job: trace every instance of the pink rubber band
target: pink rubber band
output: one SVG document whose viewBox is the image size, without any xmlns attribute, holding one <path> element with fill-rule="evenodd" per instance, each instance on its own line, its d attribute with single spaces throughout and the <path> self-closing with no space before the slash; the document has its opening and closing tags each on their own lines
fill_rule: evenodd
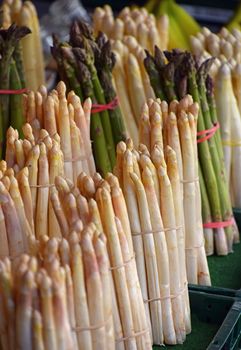
<svg viewBox="0 0 241 350">
<path fill-rule="evenodd" d="M 212 229 L 219 228 L 223 228 L 233 225 L 234 221 L 232 217 L 231 219 L 226 221 L 205 223 L 203 225 L 204 228 L 208 228 Z"/>
<path fill-rule="evenodd" d="M 220 126 L 221 125 L 217 122 L 213 127 L 207 130 L 204 130 L 197 132 L 197 136 L 200 136 L 205 135 L 204 137 L 197 139 L 197 143 L 200 143 L 205 141 L 211 138 L 215 133 Z"/>
<path fill-rule="evenodd" d="M 12 90 L 0 90 L 0 95 L 12 95 L 17 94 L 15 95 L 22 94 L 28 91 L 28 89 L 26 88 L 22 88 L 24 89 Z"/>
<path fill-rule="evenodd" d="M 93 104 L 92 106 L 91 113 L 93 114 L 101 112 L 107 110 L 114 110 L 118 105 L 118 99 L 116 96 L 114 100 L 113 100 L 107 104 Z"/>
</svg>

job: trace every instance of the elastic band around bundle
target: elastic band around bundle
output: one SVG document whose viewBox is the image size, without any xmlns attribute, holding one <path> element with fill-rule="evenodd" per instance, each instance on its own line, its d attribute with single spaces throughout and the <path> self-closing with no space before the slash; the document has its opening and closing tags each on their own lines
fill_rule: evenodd
<svg viewBox="0 0 241 350">
<path fill-rule="evenodd" d="M 78 333 L 86 331 L 96 330 L 101 328 L 105 327 L 112 317 L 112 314 L 110 314 L 106 321 L 105 321 L 102 323 L 98 325 L 93 325 L 92 327 L 92 325 L 85 327 L 73 327 L 72 330 L 73 331 L 77 333 Z"/>
<path fill-rule="evenodd" d="M 112 101 L 106 104 L 94 104 L 92 105 L 91 114 L 99 113 L 107 110 L 114 110 L 118 105 L 118 99 L 116 96 Z"/>
<path fill-rule="evenodd" d="M 18 95 L 23 94 L 29 91 L 28 90 L 27 88 L 26 88 L 22 88 L 24 89 L 10 90 L 0 90 L 0 95 Z"/>
<path fill-rule="evenodd" d="M 234 221 L 232 217 L 230 220 L 218 222 L 214 222 L 204 223 L 203 226 L 205 228 L 215 229 L 216 228 L 222 228 L 229 227 L 229 226 L 233 225 Z"/>
<path fill-rule="evenodd" d="M 166 296 L 164 297 L 160 297 L 148 299 L 143 299 L 144 303 L 148 303 L 158 301 L 169 299 L 174 299 L 178 297 L 183 294 L 186 291 L 187 285 L 186 281 L 184 285 L 184 286 L 177 294 L 173 295 Z"/>
<path fill-rule="evenodd" d="M 121 338 L 115 340 L 116 343 L 118 343 L 126 341 L 130 339 L 139 337 L 149 332 L 149 329 L 148 328 L 142 331 L 138 332 L 137 332 L 129 336 Z"/>
<path fill-rule="evenodd" d="M 147 231 L 133 232 L 132 231 L 132 236 L 140 236 L 150 234 L 157 234 L 161 232 L 166 232 L 176 230 L 178 230 L 182 228 L 182 226 L 175 226 L 177 227 L 169 228 L 162 228 L 158 230 Z"/>
<path fill-rule="evenodd" d="M 204 130 L 197 132 L 197 136 L 201 136 L 205 135 L 204 137 L 197 139 L 197 143 L 201 143 L 209 139 L 213 136 L 220 126 L 221 125 L 217 122 L 212 128 L 205 130 Z"/>
<path fill-rule="evenodd" d="M 115 266 L 109 268 L 110 271 L 119 269 L 126 266 L 127 265 L 134 259 L 135 259 L 135 253 L 132 257 L 122 264 Z"/>
</svg>

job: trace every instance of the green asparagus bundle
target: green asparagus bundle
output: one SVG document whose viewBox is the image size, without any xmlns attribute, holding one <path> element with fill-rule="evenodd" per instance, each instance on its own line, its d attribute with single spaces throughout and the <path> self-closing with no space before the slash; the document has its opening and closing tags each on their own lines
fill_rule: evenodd
<svg viewBox="0 0 241 350">
<path fill-rule="evenodd" d="M 15 52 L 15 60 L 22 85 L 35 91 L 37 90 L 39 86 L 45 82 L 44 58 L 42 46 L 42 42 L 38 15 L 34 4 L 29 0 L 26 1 L 18 0 L 1 2 L 0 9 L 2 19 L 1 22 L 1 27 L 4 29 L 8 29 L 13 22 L 19 26 L 25 26 L 30 29 L 31 35 L 24 38 L 17 45 Z"/>
<path fill-rule="evenodd" d="M 147 56 L 144 62 L 153 88 L 158 98 L 164 98 L 170 102 L 183 98 L 184 95 L 189 94 L 191 99 L 199 104 L 199 110 L 197 128 L 200 136 L 198 142 L 199 172 L 202 200 L 202 208 L 204 227 L 205 242 L 207 255 L 213 254 L 215 250 L 218 255 L 226 255 L 232 251 L 232 245 L 237 239 L 237 227 L 233 218 L 231 203 L 225 169 L 222 147 L 219 130 L 214 133 L 213 128 L 217 129 L 217 118 L 211 80 L 208 73 L 213 60 L 206 60 L 199 66 L 190 53 L 177 50 L 170 52 L 162 52 L 156 47 L 153 57 L 147 51 Z M 210 225 L 210 219 L 213 224 Z"/>
<path fill-rule="evenodd" d="M 55 35 L 51 50 L 53 55 L 56 60 L 60 77 L 66 83 L 68 91 L 73 90 L 78 94 L 81 99 L 90 97 L 95 105 L 92 112 L 91 121 L 91 138 L 93 142 L 93 149 L 97 168 L 103 175 L 112 170 L 115 164 L 116 159 L 115 152 L 115 147 L 118 142 L 126 139 L 126 131 L 112 81 L 112 72 L 115 62 L 115 57 L 111 51 L 110 44 L 106 37 L 102 33 L 95 39 L 90 28 L 84 22 L 75 22 L 72 26 L 70 32 L 70 39 L 68 43 L 60 43 Z"/>
<path fill-rule="evenodd" d="M 241 34 L 240 30 L 236 29 L 229 31 L 223 27 L 218 34 L 212 33 L 209 29 L 204 27 L 198 35 L 190 38 L 193 53 L 201 60 L 213 56 L 215 60 L 210 73 L 213 79 L 215 100 L 216 102 L 218 118 L 220 123 L 220 127 L 223 146 L 225 167 L 231 195 L 232 203 L 234 207 L 241 207 L 241 178 L 239 177 L 241 164 L 240 160 L 241 154 L 241 149 L 240 145 L 241 137 L 241 78 L 241 42 L 240 44 Z"/>
<path fill-rule="evenodd" d="M 27 27 L 19 27 L 13 24 L 7 29 L 0 29 L 0 91 L 1 89 L 0 98 L 0 159 L 5 155 L 5 137 L 7 129 L 10 125 L 18 129 L 21 133 L 21 127 L 23 123 L 22 95 L 15 90 L 20 90 L 24 87 L 22 83 L 23 71 L 21 56 L 18 44 L 21 39 L 31 32 Z"/>
</svg>

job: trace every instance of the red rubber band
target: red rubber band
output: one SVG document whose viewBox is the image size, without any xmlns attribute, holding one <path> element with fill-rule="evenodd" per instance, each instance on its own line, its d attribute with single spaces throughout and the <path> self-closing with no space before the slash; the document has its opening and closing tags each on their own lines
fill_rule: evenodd
<svg viewBox="0 0 241 350">
<path fill-rule="evenodd" d="M 12 90 L 0 90 L 0 95 L 12 95 L 17 94 L 15 95 L 22 94 L 28 91 L 28 89 L 26 88 L 22 88 L 24 89 Z"/>
<path fill-rule="evenodd" d="M 197 132 L 197 136 L 200 136 L 205 135 L 204 137 L 197 139 L 197 143 L 200 143 L 205 141 L 211 138 L 215 133 L 220 126 L 221 125 L 217 122 L 213 127 L 207 130 L 204 130 Z"/>
<path fill-rule="evenodd" d="M 233 225 L 233 218 L 230 218 L 232 219 L 226 221 L 220 222 L 216 222 L 204 223 L 203 226 L 205 228 L 215 229 L 216 228 L 223 228 Z"/>
<path fill-rule="evenodd" d="M 114 110 L 118 105 L 118 99 L 116 96 L 114 100 L 113 100 L 107 104 L 93 104 L 92 107 L 91 113 L 93 114 L 103 112 L 101 111 L 110 110 Z"/>
</svg>

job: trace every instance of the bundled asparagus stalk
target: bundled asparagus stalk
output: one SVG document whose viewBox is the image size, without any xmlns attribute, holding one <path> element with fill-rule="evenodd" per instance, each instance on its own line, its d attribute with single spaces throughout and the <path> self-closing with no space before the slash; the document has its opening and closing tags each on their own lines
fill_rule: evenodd
<svg viewBox="0 0 241 350">
<path fill-rule="evenodd" d="M 2 350 L 17 349 L 30 349 L 55 350 L 59 349 L 68 350 L 96 349 L 115 350 L 115 344 L 112 307 L 111 302 L 112 285 L 105 236 L 96 228 L 94 223 L 70 232 L 68 241 L 64 238 L 59 240 L 55 238 L 49 239 L 45 236 L 37 243 L 39 248 L 36 256 L 23 255 L 18 258 L 18 262 L 14 265 L 7 258 L 0 262 L 0 287 L 2 332 L 0 337 Z"/>
<path fill-rule="evenodd" d="M 22 99 L 21 90 L 24 86 L 22 85 L 21 78 L 22 65 L 19 59 L 18 46 L 20 40 L 30 33 L 30 30 L 26 27 L 19 27 L 14 24 L 6 29 L 1 29 L 0 32 L 1 45 L 0 50 L 0 81 L 1 79 L 0 88 L 1 92 L 0 93 L 0 160 L 5 156 L 5 135 L 8 127 L 11 123 L 16 128 L 20 129 L 24 121 L 22 107 Z"/>
<path fill-rule="evenodd" d="M 25 87 L 32 89 L 36 91 L 39 86 L 45 82 L 44 65 L 44 61 L 41 38 L 38 17 L 35 6 L 31 1 L 29 1 L 15 0 L 10 3 L 4 2 L 2 8 L 4 21 L 3 26 L 6 30 L 13 22 L 20 26 L 27 26 L 31 31 L 31 35 L 25 37 L 17 47 L 15 51 L 15 57 L 16 63 L 19 73 L 21 84 Z"/>
<path fill-rule="evenodd" d="M 233 206 L 240 207 L 241 203 L 240 189 L 241 181 L 238 175 L 240 173 L 241 127 L 241 103 L 240 77 L 241 65 L 241 32 L 236 29 L 230 32 L 224 27 L 217 36 L 204 27 L 200 36 L 191 38 L 193 52 L 202 60 L 204 56 L 215 55 L 214 67 L 211 72 L 214 80 L 214 91 L 216 103 L 216 109 L 217 117 L 220 123 L 221 129 L 221 135 L 223 146 L 225 167 L 232 199 Z"/>
<path fill-rule="evenodd" d="M 112 70 L 115 62 L 115 58 L 111 51 L 109 42 L 104 35 L 100 35 L 95 39 L 90 28 L 85 24 L 81 22 L 72 24 L 70 32 L 70 39 L 69 43 L 60 43 L 56 37 L 54 37 L 54 44 L 52 48 L 52 53 L 58 65 L 58 69 L 61 77 L 66 83 L 68 90 L 74 90 L 79 97 L 83 98 L 91 97 L 93 103 L 98 105 L 92 110 L 91 123 L 91 138 L 93 141 L 93 147 L 95 159 L 98 171 L 105 175 L 107 172 L 112 170 L 115 163 L 115 147 L 118 142 L 126 138 L 126 132 L 125 127 L 114 88 L 112 82 Z"/>
<path fill-rule="evenodd" d="M 63 177 L 56 177 L 55 182 L 58 193 L 53 193 L 51 199 L 64 237 L 68 238 L 69 230 L 77 230 L 78 225 L 92 223 L 94 223 L 98 230 L 105 232 L 113 281 L 112 298 L 112 306 L 115 331 L 115 337 L 116 349 L 151 349 L 151 340 L 149 332 L 148 324 L 137 273 L 130 228 L 126 206 L 117 178 L 113 175 L 109 174 L 107 180 L 103 180 L 99 174 L 95 174 L 93 179 L 84 173 L 80 173 L 78 180 L 78 187 L 71 187 Z M 105 294 L 105 299 L 108 298 Z"/>
<path fill-rule="evenodd" d="M 0 258 L 10 257 L 14 262 L 23 252 L 29 252 L 29 241 L 34 235 L 34 227 L 32 219 L 32 201 L 30 192 L 29 177 L 29 173 L 27 168 L 23 168 L 15 178 L 13 169 L 7 169 L 7 165 L 5 161 L 1 161 L 0 164 L 0 221 L 0 235 L 1 241 L 0 254 Z"/>
<path fill-rule="evenodd" d="M 165 15 L 161 16 L 157 19 L 151 14 L 149 14 L 145 8 L 136 8 L 132 10 L 128 7 L 123 8 L 119 14 L 115 18 L 112 9 L 109 5 L 105 5 L 103 8 L 99 7 L 96 8 L 93 14 L 93 27 L 96 34 L 100 31 L 104 32 L 110 39 L 117 40 L 121 40 L 126 36 L 131 36 L 135 37 L 142 47 L 153 52 L 155 44 L 159 46 L 164 50 L 167 49 L 168 43 L 168 31 L 169 27 L 168 22 L 168 17 Z"/>
<path fill-rule="evenodd" d="M 209 60 L 205 61 L 197 70 L 192 55 L 188 53 L 179 52 L 178 50 L 170 52 L 164 52 L 169 62 L 166 65 L 163 53 L 157 48 L 153 58 L 149 53 L 145 61 L 145 65 L 150 77 L 151 82 L 157 96 L 161 98 L 166 97 L 175 106 L 177 98 L 182 98 L 186 93 L 190 93 L 194 101 L 200 105 L 197 127 L 201 140 L 198 141 L 198 154 L 200 166 L 199 170 L 202 174 L 200 175 L 204 181 L 199 182 L 206 187 L 200 191 L 205 200 L 203 199 L 204 212 L 207 216 L 203 218 L 206 243 L 206 253 L 209 255 L 214 253 L 214 242 L 216 253 L 220 255 L 225 255 L 232 251 L 232 246 L 238 231 L 235 223 L 233 217 L 228 185 L 226 178 L 225 169 L 223 158 L 222 146 L 218 132 L 214 133 L 217 128 L 216 124 L 217 120 L 213 93 L 208 75 L 208 71 L 212 62 Z M 209 207 L 211 211 L 211 218 L 214 223 L 210 223 Z M 186 102 L 187 110 L 189 105 L 188 98 Z M 210 229 L 215 228 L 212 236 Z"/>
<path fill-rule="evenodd" d="M 31 203 L 28 214 L 33 230 L 34 235 L 38 238 L 43 235 L 51 237 L 61 236 L 61 232 L 51 204 L 49 198 L 50 194 L 53 189 L 54 184 L 54 180 L 57 175 L 64 174 L 64 169 L 63 154 L 60 145 L 60 140 L 58 134 L 51 138 L 47 131 L 44 129 L 40 129 L 39 138 L 35 141 L 31 127 L 29 124 L 25 124 L 23 130 L 25 139 L 19 139 L 16 130 L 9 128 L 7 135 L 7 146 L 6 159 L 8 167 L 12 167 L 17 176 L 23 171 L 28 171 L 29 175 L 29 192 Z"/>
</svg>

